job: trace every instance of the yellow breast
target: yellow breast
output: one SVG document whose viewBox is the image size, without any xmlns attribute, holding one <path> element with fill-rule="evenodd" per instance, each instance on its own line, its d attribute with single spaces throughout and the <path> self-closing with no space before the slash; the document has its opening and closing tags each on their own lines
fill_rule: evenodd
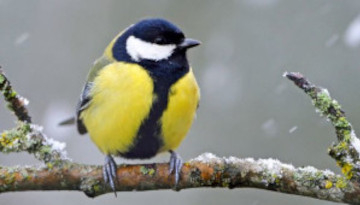
<svg viewBox="0 0 360 205">
<path fill-rule="evenodd" d="M 137 133 L 138 129 L 142 122 L 149 114 L 153 99 L 153 82 L 147 71 L 138 65 L 120 62 L 116 62 L 109 65 L 102 69 L 94 80 L 94 86 L 91 92 L 91 103 L 87 109 L 82 112 L 80 117 L 83 121 L 87 129 L 92 140 L 104 154 L 114 154 L 127 151 L 131 146 Z"/>
<path fill-rule="evenodd" d="M 179 146 L 181 142 L 185 137 L 189 130 L 191 126 L 196 113 L 196 112 L 200 97 L 199 87 L 198 86 L 195 78 L 191 69 L 184 77 L 183 77 L 176 82 L 170 89 L 168 105 L 161 118 L 162 130 L 163 142 L 163 146 L 160 151 L 164 151 L 173 150 Z"/>
</svg>

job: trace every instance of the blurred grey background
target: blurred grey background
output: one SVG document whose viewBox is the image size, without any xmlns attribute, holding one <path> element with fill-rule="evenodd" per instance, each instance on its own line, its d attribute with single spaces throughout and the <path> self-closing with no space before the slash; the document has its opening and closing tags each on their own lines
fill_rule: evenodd
<svg viewBox="0 0 360 205">
<path fill-rule="evenodd" d="M 60 128 L 57 123 L 72 114 L 88 70 L 96 58 L 100 56 L 104 48 L 119 31 L 145 17 L 165 17 L 181 27 L 187 36 L 203 41 L 203 45 L 190 51 L 189 56 L 202 91 L 202 99 L 197 118 L 188 136 L 178 151 L 186 161 L 204 152 L 212 152 L 219 156 L 230 156 L 264 158 L 272 157 L 297 166 L 311 165 L 321 169 L 330 169 L 339 173 L 334 161 L 327 155 L 327 148 L 336 137 L 330 124 L 316 114 L 308 97 L 291 83 L 282 77 L 283 71 L 299 71 L 306 75 L 311 81 L 328 88 L 332 95 L 340 101 L 354 127 L 360 131 L 359 87 L 360 67 L 360 0 L 341 1 L 335 0 L 264 0 L 200 1 L 187 0 L 179 1 L 162 0 L 152 1 L 112 0 L 92 1 L 67 0 L 59 1 L 37 0 L 0 0 L 0 63 L 16 89 L 30 100 L 29 108 L 34 121 L 43 126 L 47 135 L 67 144 L 68 156 L 77 162 L 102 165 L 104 157 L 91 142 L 88 137 L 80 137 L 74 127 Z M 271 204 L 333 204 L 319 200 L 252 189 L 233 189 L 185 189 L 180 192 L 169 191 L 129 192 L 119 193 L 116 199 L 111 193 L 91 200 L 82 193 L 61 191 L 12 193 L 0 194 L 0 204 L 132 204 L 248 204 L 252 205 Z M 0 154 L 1 165 L 31 165 L 40 163 L 27 153 L 6 155 Z M 14 127 L 15 118 L 4 108 L 4 101 L 0 99 L 0 130 Z M 148 162 L 166 162 L 169 156 L 165 154 Z M 125 161 L 117 158 L 118 164 Z"/>
</svg>

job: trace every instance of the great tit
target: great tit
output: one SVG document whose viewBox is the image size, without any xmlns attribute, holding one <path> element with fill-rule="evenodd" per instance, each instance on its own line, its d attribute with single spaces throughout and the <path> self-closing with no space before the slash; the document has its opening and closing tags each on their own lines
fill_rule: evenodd
<svg viewBox="0 0 360 205">
<path fill-rule="evenodd" d="M 103 55 L 95 62 L 87 77 L 76 111 L 76 122 L 79 133 L 84 134 L 88 132 L 92 140 L 102 153 L 106 155 L 103 171 L 104 180 L 115 192 L 116 172 L 116 164 L 112 156 L 118 156 L 129 159 L 148 159 L 162 152 L 171 152 L 169 174 L 175 173 L 175 186 L 177 186 L 180 178 L 180 174 L 183 163 L 179 155 L 174 151 L 185 137 L 193 122 L 199 102 L 200 96 L 199 88 L 187 58 L 186 53 L 188 49 L 200 45 L 199 41 L 187 38 L 179 28 L 167 20 L 156 18 L 150 18 L 138 22 L 130 26 L 114 38 L 106 48 Z"/>
</svg>

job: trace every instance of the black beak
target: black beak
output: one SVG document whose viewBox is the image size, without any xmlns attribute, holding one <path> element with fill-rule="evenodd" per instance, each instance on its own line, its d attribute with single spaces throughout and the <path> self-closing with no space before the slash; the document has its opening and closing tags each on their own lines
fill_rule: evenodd
<svg viewBox="0 0 360 205">
<path fill-rule="evenodd" d="M 201 42 L 200 41 L 188 38 L 187 38 L 185 39 L 184 40 L 184 41 L 178 45 L 178 48 L 183 49 L 188 49 L 194 47 L 195 47 L 201 44 Z"/>
</svg>

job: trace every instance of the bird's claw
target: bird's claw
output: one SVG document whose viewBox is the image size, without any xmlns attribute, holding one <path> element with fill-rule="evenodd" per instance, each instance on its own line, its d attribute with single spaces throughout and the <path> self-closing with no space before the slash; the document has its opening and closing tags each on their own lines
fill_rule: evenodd
<svg viewBox="0 0 360 205">
<path fill-rule="evenodd" d="M 176 152 L 172 151 L 170 151 L 171 155 L 170 157 L 169 168 L 169 174 L 172 174 L 174 171 L 175 177 L 175 190 L 178 186 L 178 185 L 180 178 L 181 171 L 183 164 L 183 162 L 181 158 Z"/>
<path fill-rule="evenodd" d="M 103 167 L 103 175 L 105 183 L 110 185 L 111 188 L 114 192 L 115 196 L 117 196 L 116 191 L 117 174 L 116 172 L 117 168 L 116 163 L 112 157 L 111 155 L 107 155 L 105 159 L 105 163 Z"/>
</svg>

